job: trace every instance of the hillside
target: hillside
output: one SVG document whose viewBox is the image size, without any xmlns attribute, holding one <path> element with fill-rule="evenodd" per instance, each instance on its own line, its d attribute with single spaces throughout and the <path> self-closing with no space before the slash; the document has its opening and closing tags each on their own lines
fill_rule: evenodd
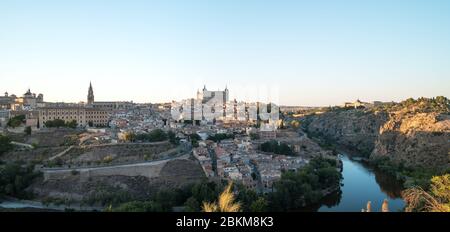
<svg viewBox="0 0 450 232">
<path fill-rule="evenodd" d="M 409 99 L 400 103 L 386 105 L 364 109 L 333 108 L 322 114 L 305 117 L 303 128 L 312 136 L 322 138 L 332 142 L 358 151 L 365 156 L 373 160 L 384 158 L 394 163 L 413 168 L 419 167 L 431 169 L 444 169 L 449 168 L 450 153 L 450 101 L 444 97 L 438 97 L 433 99 L 421 98 L 417 100 Z"/>
</svg>

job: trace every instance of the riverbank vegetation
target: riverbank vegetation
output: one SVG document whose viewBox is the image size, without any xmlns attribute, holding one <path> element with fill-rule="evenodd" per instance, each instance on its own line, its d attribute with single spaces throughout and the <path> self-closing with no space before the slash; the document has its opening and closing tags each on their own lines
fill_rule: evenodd
<svg viewBox="0 0 450 232">
<path fill-rule="evenodd" d="M 301 208 L 307 205 L 316 203 L 329 192 L 337 191 L 339 189 L 342 176 L 338 169 L 336 161 L 334 160 L 322 158 L 316 158 L 311 160 L 309 164 L 304 168 L 296 172 L 287 172 L 283 173 L 280 181 L 276 182 L 274 186 L 276 191 L 269 194 L 270 210 L 278 211 L 293 210 Z"/>
<path fill-rule="evenodd" d="M 416 168 L 406 167 L 401 163 L 395 163 L 388 159 L 390 158 L 384 157 L 386 158 L 379 158 L 370 160 L 370 164 L 377 168 L 383 172 L 392 176 L 403 183 L 403 187 L 408 188 L 414 187 L 427 188 L 430 186 L 432 177 L 442 175 L 446 173 L 450 173 L 450 170 L 436 169 L 429 169 L 414 167 Z"/>
</svg>

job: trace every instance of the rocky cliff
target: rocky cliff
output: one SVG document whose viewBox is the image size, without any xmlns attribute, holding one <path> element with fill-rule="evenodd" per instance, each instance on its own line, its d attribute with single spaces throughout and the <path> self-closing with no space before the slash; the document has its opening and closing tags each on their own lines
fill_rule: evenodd
<svg viewBox="0 0 450 232">
<path fill-rule="evenodd" d="M 388 117 L 387 113 L 383 112 L 374 112 L 362 109 L 352 109 L 350 110 L 345 109 L 341 110 L 337 110 L 329 111 L 323 114 L 313 116 L 309 118 L 307 129 L 308 133 L 309 134 L 316 137 L 321 137 L 338 144 L 357 150 L 368 157 L 374 148 L 375 141 L 378 137 L 380 127 L 387 121 Z"/>
<path fill-rule="evenodd" d="M 375 107 L 368 109 L 333 109 L 321 114 L 308 117 L 305 121 L 305 128 L 310 135 L 327 139 L 333 142 L 359 151 L 373 160 L 384 158 L 388 159 L 394 163 L 407 167 L 416 168 L 416 167 L 445 169 L 450 167 L 450 105 L 449 100 L 445 98 L 422 99 L 416 100 L 409 100 L 387 107 Z"/>
<path fill-rule="evenodd" d="M 380 133 L 376 142 L 370 158 L 373 159 L 384 157 L 388 158 L 395 163 L 408 167 L 437 168 L 448 168 L 450 159 L 450 116 L 437 113 L 407 113 L 399 111 L 391 114 L 390 118 L 380 129 Z"/>
</svg>

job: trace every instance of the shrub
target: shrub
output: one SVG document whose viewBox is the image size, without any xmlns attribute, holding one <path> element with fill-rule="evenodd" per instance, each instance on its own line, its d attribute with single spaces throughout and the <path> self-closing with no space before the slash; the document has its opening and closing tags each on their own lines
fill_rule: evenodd
<svg viewBox="0 0 450 232">
<path fill-rule="evenodd" d="M 19 116 L 15 116 L 11 118 L 10 118 L 7 124 L 7 126 L 12 127 L 14 128 L 19 126 L 24 123 L 25 123 L 25 119 L 26 119 L 25 115 L 17 115 Z"/>
<path fill-rule="evenodd" d="M 13 145 L 11 143 L 11 139 L 7 136 L 5 136 L 0 134 L 0 155 L 1 155 L 6 152 L 11 150 L 13 147 Z"/>
</svg>

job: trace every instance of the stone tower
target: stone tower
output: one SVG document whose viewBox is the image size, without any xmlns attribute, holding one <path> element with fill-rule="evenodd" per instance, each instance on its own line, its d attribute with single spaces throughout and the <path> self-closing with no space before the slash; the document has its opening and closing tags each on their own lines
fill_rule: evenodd
<svg viewBox="0 0 450 232">
<path fill-rule="evenodd" d="M 87 103 L 88 105 L 92 105 L 94 102 L 94 95 L 92 85 L 90 81 L 89 91 L 88 89 Z"/>
</svg>

